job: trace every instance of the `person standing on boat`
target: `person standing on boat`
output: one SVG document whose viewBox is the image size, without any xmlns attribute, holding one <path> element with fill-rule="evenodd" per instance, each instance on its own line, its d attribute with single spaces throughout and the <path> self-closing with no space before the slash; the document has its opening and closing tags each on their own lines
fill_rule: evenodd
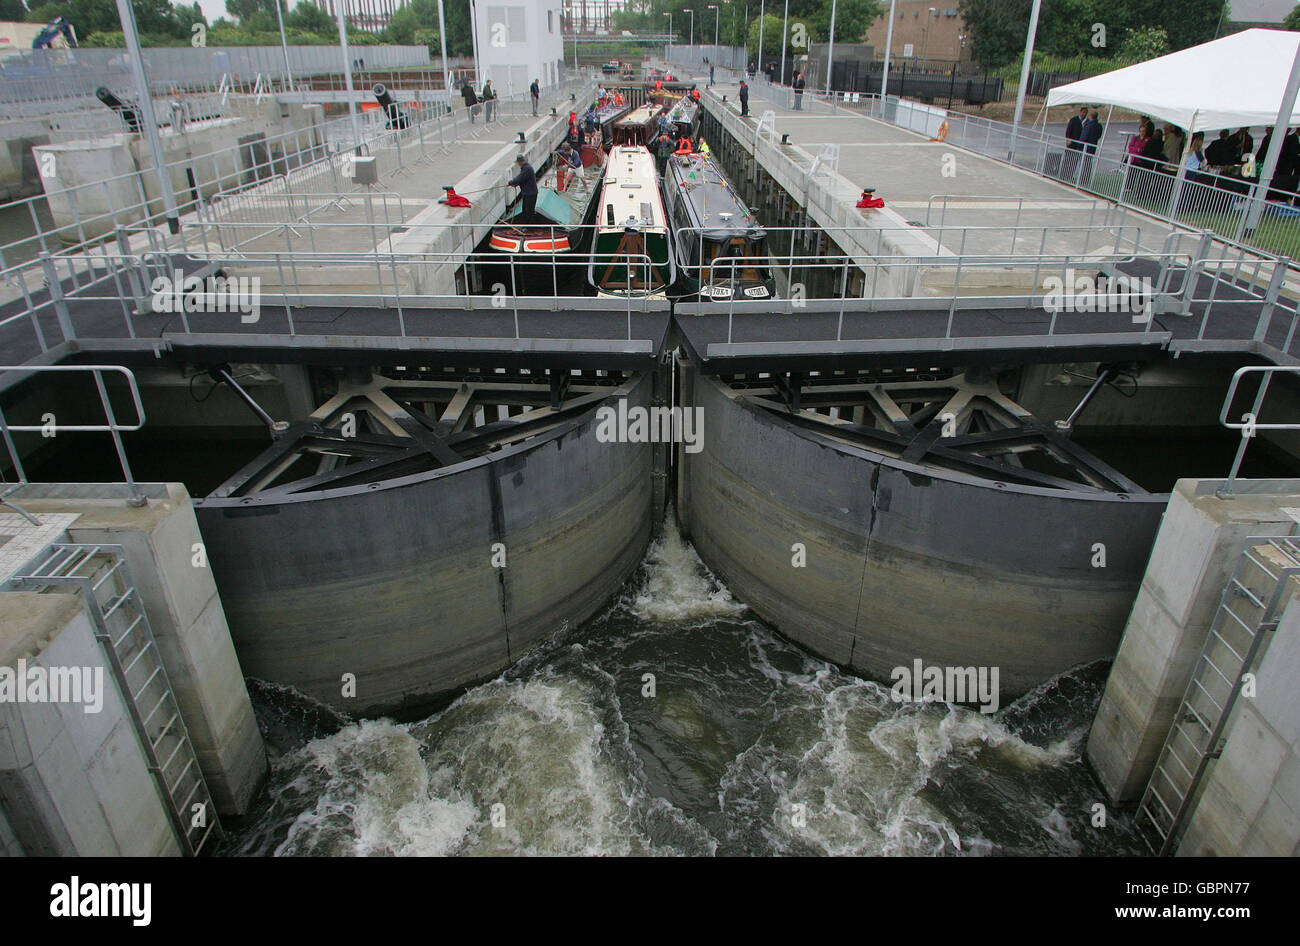
<svg viewBox="0 0 1300 946">
<path fill-rule="evenodd" d="M 485 104 L 486 115 L 485 120 L 489 122 L 493 121 L 496 94 L 492 87 L 490 78 L 484 84 L 481 98 Z"/>
<path fill-rule="evenodd" d="M 673 154 L 677 147 L 677 142 L 669 131 L 665 127 L 656 140 L 656 153 L 658 169 L 662 178 L 665 174 L 668 158 Z"/>
<path fill-rule="evenodd" d="M 530 94 L 533 116 L 538 115 L 538 107 L 540 95 L 540 86 L 539 81 L 536 77 L 530 85 Z"/>
<path fill-rule="evenodd" d="M 535 210 L 538 193 L 538 188 L 535 170 L 528 161 L 524 154 L 520 153 L 516 158 L 516 162 L 519 167 L 519 173 L 508 182 L 508 186 L 519 187 L 522 204 L 522 210 L 518 217 L 519 222 L 523 224 L 533 223 L 535 216 Z"/>
<path fill-rule="evenodd" d="M 747 82 L 742 79 L 739 88 L 739 97 L 741 108 L 741 117 L 748 117 L 749 89 Z"/>
<path fill-rule="evenodd" d="M 571 168 L 576 169 L 580 169 L 582 164 L 580 155 L 566 139 L 561 145 L 559 151 L 560 156 L 567 164 Z"/>
</svg>

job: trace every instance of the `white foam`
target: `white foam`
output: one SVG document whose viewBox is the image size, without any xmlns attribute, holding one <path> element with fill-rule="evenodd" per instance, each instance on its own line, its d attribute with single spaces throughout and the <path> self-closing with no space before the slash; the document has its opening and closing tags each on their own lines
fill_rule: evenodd
<svg viewBox="0 0 1300 946">
<path fill-rule="evenodd" d="M 699 558 L 693 547 L 683 540 L 670 513 L 666 518 L 661 536 L 648 550 L 646 558 L 646 582 L 643 590 L 634 597 L 630 609 L 635 616 L 644 620 L 662 623 L 689 622 L 738 617 L 744 612 L 745 606 L 733 598 L 729 591 L 714 578 Z"/>
</svg>

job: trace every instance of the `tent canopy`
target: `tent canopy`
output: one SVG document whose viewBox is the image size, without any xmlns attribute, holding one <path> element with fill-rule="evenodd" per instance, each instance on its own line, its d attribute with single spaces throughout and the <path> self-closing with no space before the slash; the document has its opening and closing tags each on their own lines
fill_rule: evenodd
<svg viewBox="0 0 1300 946">
<path fill-rule="evenodd" d="M 1250 29 L 1155 59 L 1051 89 L 1046 102 L 1049 107 L 1063 104 L 1114 105 L 1178 125 L 1191 133 L 1198 131 L 1212 132 L 1230 127 L 1274 125 L 1300 41 L 1300 33 L 1266 29 Z M 1290 124 L 1300 124 L 1300 110 L 1296 110 Z"/>
</svg>

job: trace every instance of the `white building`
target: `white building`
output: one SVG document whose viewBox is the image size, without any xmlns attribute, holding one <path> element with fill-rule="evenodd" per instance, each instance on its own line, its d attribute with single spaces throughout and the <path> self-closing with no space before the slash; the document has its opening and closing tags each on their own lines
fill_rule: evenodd
<svg viewBox="0 0 1300 946">
<path fill-rule="evenodd" d="M 473 14 L 475 53 L 479 63 L 480 81 L 490 79 L 499 95 L 525 92 L 534 78 L 539 79 L 543 87 L 553 87 L 559 83 L 563 67 L 564 47 L 561 25 L 562 0 L 473 0 Z"/>
</svg>

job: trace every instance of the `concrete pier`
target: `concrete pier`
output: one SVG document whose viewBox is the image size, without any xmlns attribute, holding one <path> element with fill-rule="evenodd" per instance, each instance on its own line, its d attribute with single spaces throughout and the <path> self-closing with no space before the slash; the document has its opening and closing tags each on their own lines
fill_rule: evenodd
<svg viewBox="0 0 1300 946">
<path fill-rule="evenodd" d="M 5 514 L 7 540 L 0 548 L 6 579 L 22 573 L 52 541 L 122 549 L 195 755 L 219 816 L 237 819 L 247 814 L 267 772 L 267 759 L 188 494 L 179 484 L 145 485 L 146 503 L 138 507 L 126 504 L 126 487 L 112 484 L 61 485 L 27 484 L 9 496 L 45 525 L 35 529 L 15 514 Z M 0 703 L 6 722 L 0 726 L 0 806 L 25 853 L 175 853 L 178 844 L 152 783 L 138 739 L 128 724 L 125 701 L 107 667 L 104 645 L 93 637 L 86 603 L 75 589 L 39 594 L 16 589 L 0 592 L 5 644 L 0 665 L 14 667 L 18 658 L 104 670 L 104 711 L 85 715 L 79 706 Z"/>
<path fill-rule="evenodd" d="M 1222 499 L 1215 495 L 1222 481 L 1182 480 L 1176 485 L 1160 527 L 1088 740 L 1087 756 L 1112 802 L 1121 805 L 1137 804 L 1151 775 L 1228 580 L 1249 536 L 1293 535 L 1298 523 L 1283 509 L 1300 506 L 1300 484 L 1291 480 L 1238 482 L 1234 498 Z"/>
</svg>

